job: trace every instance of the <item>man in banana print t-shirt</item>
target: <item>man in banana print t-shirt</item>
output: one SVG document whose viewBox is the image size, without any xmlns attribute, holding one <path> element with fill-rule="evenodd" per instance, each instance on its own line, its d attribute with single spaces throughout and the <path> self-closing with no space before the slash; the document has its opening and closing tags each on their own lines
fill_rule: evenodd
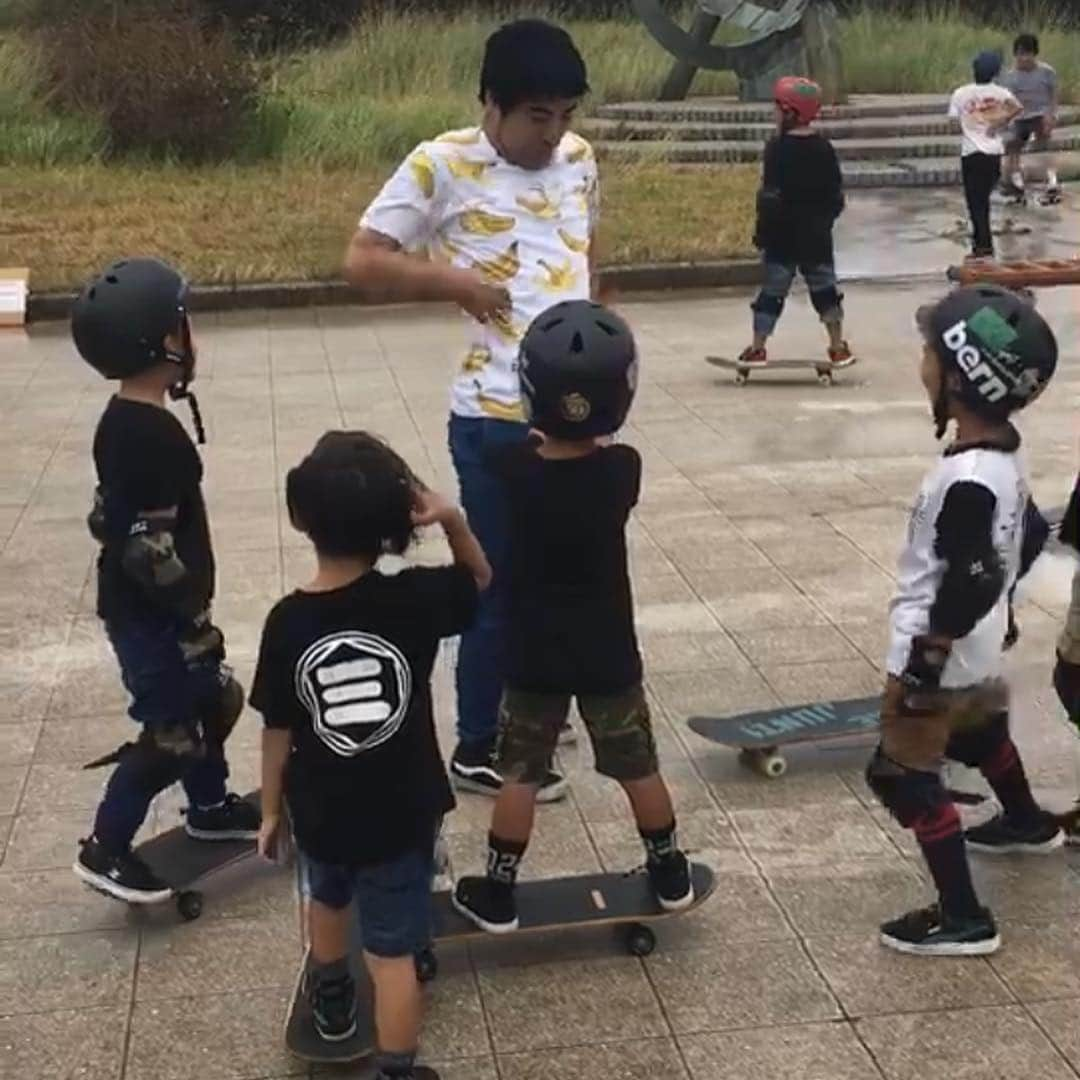
<svg viewBox="0 0 1080 1080">
<path fill-rule="evenodd" d="M 413 149 L 364 213 L 346 254 L 345 277 L 370 295 L 383 300 L 455 302 L 467 316 L 459 366 L 452 385 L 449 444 L 466 514 L 492 565 L 495 581 L 483 596 L 474 628 L 462 637 L 457 670 L 458 743 L 451 762 L 451 774 L 458 787 L 497 795 L 502 780 L 491 764 L 502 688 L 502 603 L 499 580 L 505 566 L 506 506 L 499 476 L 490 465 L 491 455 L 528 437 L 520 396 L 517 362 L 520 339 L 534 318 L 557 302 L 591 296 L 593 237 L 599 212 L 595 156 L 587 141 L 569 131 L 578 103 L 588 89 L 585 63 L 567 32 L 539 20 L 525 19 L 504 25 L 487 40 L 480 79 L 481 125 L 446 133 Z M 539 793 L 542 802 L 562 797 L 565 780 L 551 772 Z"/>
</svg>

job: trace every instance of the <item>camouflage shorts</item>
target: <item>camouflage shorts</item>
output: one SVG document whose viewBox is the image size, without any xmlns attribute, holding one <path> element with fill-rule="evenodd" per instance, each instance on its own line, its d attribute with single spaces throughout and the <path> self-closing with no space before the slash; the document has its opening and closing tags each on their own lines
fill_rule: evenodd
<svg viewBox="0 0 1080 1080">
<path fill-rule="evenodd" d="M 642 686 L 638 684 L 620 693 L 608 695 L 576 695 L 577 705 L 592 743 L 597 772 L 618 781 L 634 781 L 653 775 L 659 770 L 648 705 Z M 567 718 L 572 695 L 523 691 L 507 688 L 501 702 L 497 756 L 500 775 L 512 782 L 541 784 L 549 768 L 560 731 Z"/>
</svg>

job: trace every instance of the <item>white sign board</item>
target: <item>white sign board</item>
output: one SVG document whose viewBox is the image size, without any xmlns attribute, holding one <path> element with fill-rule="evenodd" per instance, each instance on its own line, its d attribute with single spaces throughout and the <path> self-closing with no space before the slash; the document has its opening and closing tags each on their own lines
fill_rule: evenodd
<svg viewBox="0 0 1080 1080">
<path fill-rule="evenodd" d="M 28 268 L 0 268 L 0 326 L 23 326 L 25 322 L 29 273 Z"/>
</svg>

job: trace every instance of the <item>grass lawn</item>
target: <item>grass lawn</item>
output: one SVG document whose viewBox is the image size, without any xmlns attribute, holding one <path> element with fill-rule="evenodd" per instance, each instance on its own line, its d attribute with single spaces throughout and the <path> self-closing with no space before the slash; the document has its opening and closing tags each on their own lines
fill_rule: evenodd
<svg viewBox="0 0 1080 1080">
<path fill-rule="evenodd" d="M 333 47 L 259 60 L 259 106 L 236 142 L 233 162 L 195 169 L 161 161 L 108 160 L 105 121 L 94 113 L 59 113 L 50 100 L 44 46 L 22 29 L 0 29 L 0 263 L 31 266 L 34 290 L 72 287 L 112 255 L 152 251 L 180 262 L 196 282 L 332 279 L 357 215 L 392 167 L 419 139 L 476 119 L 476 80 L 484 38 L 500 20 L 462 8 L 459 15 L 438 19 L 404 12 L 364 19 L 349 38 Z M 691 170 L 656 163 L 630 166 L 602 162 L 604 197 L 602 263 L 726 257 L 748 253 L 756 169 L 744 167 Z M 982 47 L 1008 47 L 1010 35 L 964 23 L 942 2 L 914 20 L 868 11 L 843 21 L 841 29 L 847 88 L 852 92 L 941 92 L 968 78 L 969 59 Z M 672 61 L 635 20 L 566 22 L 589 64 L 593 103 L 653 97 Z M 1080 99 L 1080 35 L 1039 25 L 1045 58 L 1057 66 L 1065 100 Z M 694 93 L 733 93 L 734 78 L 728 73 L 700 73 Z M 531 15 L 543 5 L 525 5 Z"/>
<path fill-rule="evenodd" d="M 213 283 L 329 279 L 338 277 L 344 247 L 363 207 L 381 183 L 382 172 L 295 166 L 221 167 L 194 169 L 91 164 L 64 168 L 0 167 L 0 245 L 6 265 L 28 265 L 32 268 L 31 288 L 40 291 L 73 287 L 111 257 L 152 252 L 176 261 L 194 282 Z M 605 264 L 715 258 L 748 253 L 757 169 L 752 167 L 707 171 L 646 166 L 608 167 L 603 171 L 601 261 Z M 30 212 L 9 212 L 13 207 L 31 207 Z"/>
</svg>

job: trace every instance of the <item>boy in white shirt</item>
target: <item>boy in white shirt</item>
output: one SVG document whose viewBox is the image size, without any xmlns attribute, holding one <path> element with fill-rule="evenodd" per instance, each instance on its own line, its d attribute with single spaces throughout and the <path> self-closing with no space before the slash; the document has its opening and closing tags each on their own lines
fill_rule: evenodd
<svg viewBox="0 0 1080 1080">
<path fill-rule="evenodd" d="M 1003 133 L 1009 124 L 1023 109 L 1016 97 L 1008 90 L 992 82 L 1000 72 L 1002 60 L 998 52 L 982 51 L 973 62 L 974 82 L 960 87 L 954 91 L 949 104 L 949 116 L 959 121 L 962 138 L 961 143 L 962 171 L 966 201 L 973 228 L 972 256 L 976 258 L 992 258 L 995 252 L 990 224 L 990 198 L 1001 177 L 1001 160 L 1005 151 Z"/>
</svg>

